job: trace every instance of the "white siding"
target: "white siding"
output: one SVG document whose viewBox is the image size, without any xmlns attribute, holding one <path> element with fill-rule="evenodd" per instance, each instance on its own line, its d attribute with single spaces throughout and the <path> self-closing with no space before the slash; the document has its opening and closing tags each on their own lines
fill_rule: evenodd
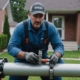
<svg viewBox="0 0 80 80">
<path fill-rule="evenodd" d="M 12 35 L 15 27 L 10 27 L 10 34 Z"/>
</svg>

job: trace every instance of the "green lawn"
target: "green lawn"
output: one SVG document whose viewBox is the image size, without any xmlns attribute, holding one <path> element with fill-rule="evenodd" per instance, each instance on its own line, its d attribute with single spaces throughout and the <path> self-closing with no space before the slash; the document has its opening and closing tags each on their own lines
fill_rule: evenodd
<svg viewBox="0 0 80 80">
<path fill-rule="evenodd" d="M 1 52 L 0 57 L 3 58 L 7 58 L 8 60 L 8 62 L 13 62 L 14 58 L 6 52 L 2 54 Z"/>
<path fill-rule="evenodd" d="M 80 51 L 65 51 L 65 53 L 63 57 L 64 58 L 80 58 Z"/>
<path fill-rule="evenodd" d="M 63 58 L 80 58 L 80 51 L 65 51 L 64 54 Z M 50 52 L 49 55 L 53 53 L 51 52 Z"/>
<path fill-rule="evenodd" d="M 79 58 L 80 56 L 80 51 L 65 51 L 65 55 L 62 57 L 67 58 Z M 15 59 L 11 56 L 7 54 L 9 53 L 6 52 L 2 54 L 0 54 L 1 59 L 2 58 L 7 58 L 8 60 L 8 62 L 13 62 L 13 59 Z M 75 63 L 76 64 L 80 64 L 80 61 L 78 60 L 64 60 L 65 63 L 71 63 L 69 64 Z M 78 77 L 62 77 L 63 80 L 80 80 L 80 78 Z M 38 77 L 36 76 L 37 77 L 30 76 L 28 80 L 41 80 L 39 76 Z M 1 80 L 8 80 L 8 76 L 6 76 L 6 77 Z M 49 54 L 50 55 L 52 52 L 49 53 Z"/>
</svg>

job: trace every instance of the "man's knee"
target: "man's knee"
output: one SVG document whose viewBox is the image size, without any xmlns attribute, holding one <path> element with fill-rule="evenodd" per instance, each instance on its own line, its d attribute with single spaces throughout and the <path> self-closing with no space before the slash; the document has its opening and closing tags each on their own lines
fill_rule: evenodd
<svg viewBox="0 0 80 80">
<path fill-rule="evenodd" d="M 53 77 L 53 80 L 62 80 L 62 78 L 60 77 Z M 49 80 L 49 77 L 41 77 L 42 80 Z"/>
<path fill-rule="evenodd" d="M 62 77 L 54 77 L 54 79 L 52 80 L 62 80 Z"/>
<path fill-rule="evenodd" d="M 9 80 L 27 80 L 29 78 L 26 76 L 11 76 L 10 75 Z"/>
</svg>

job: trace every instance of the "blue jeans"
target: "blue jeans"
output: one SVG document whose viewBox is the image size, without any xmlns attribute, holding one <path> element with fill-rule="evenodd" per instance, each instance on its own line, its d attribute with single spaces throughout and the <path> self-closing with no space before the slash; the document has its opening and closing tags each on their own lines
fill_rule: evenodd
<svg viewBox="0 0 80 80">
<path fill-rule="evenodd" d="M 9 80 L 28 80 L 28 76 L 11 76 L 10 75 Z M 53 80 L 61 80 L 63 79 L 59 76 L 55 77 L 53 77 Z M 41 77 L 42 80 L 49 80 L 49 77 Z M 62 59 L 60 59 L 59 58 L 58 63 L 64 63 Z"/>
<path fill-rule="evenodd" d="M 10 75 L 9 80 L 28 80 L 28 77 L 26 76 L 11 76 Z M 53 77 L 54 79 L 52 80 L 62 80 L 62 78 L 60 77 Z M 49 80 L 49 77 L 41 77 L 42 80 Z"/>
</svg>

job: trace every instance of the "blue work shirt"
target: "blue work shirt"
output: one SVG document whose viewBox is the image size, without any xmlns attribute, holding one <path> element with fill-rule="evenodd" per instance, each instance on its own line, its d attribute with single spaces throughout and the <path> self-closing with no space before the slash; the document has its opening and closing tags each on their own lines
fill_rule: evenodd
<svg viewBox="0 0 80 80">
<path fill-rule="evenodd" d="M 8 53 L 13 56 L 15 57 L 20 51 L 25 51 L 24 46 L 26 45 L 25 42 L 25 35 L 23 22 L 21 22 L 17 24 L 13 33 L 8 44 Z M 49 42 L 51 43 L 53 50 L 54 54 L 56 52 L 60 52 L 62 56 L 64 53 L 64 47 L 61 39 L 59 35 L 58 31 L 54 25 L 52 23 L 48 22 L 48 40 L 46 46 L 44 46 L 44 49 L 42 51 L 42 56 L 44 59 L 47 55 L 47 53 Z M 44 41 L 44 30 L 46 30 L 45 21 L 46 20 L 43 21 L 41 27 L 38 31 L 37 34 L 33 28 L 32 28 L 30 19 L 25 20 L 27 21 L 28 25 L 28 32 L 29 36 L 28 39 L 29 37 L 29 42 L 30 42 L 34 45 L 38 45 L 41 47 L 42 47 L 42 45 L 40 46 L 41 45 L 39 44 L 44 44 L 43 39 Z M 26 48 L 27 49 L 30 51 L 30 49 L 27 45 Z"/>
</svg>

